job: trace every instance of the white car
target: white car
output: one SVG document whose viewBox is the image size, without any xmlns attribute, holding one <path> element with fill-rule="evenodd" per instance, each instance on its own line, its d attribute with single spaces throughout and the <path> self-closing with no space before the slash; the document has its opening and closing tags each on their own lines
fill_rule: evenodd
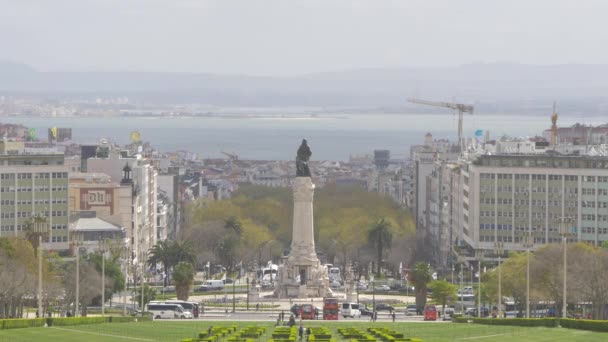
<svg viewBox="0 0 608 342">
<path fill-rule="evenodd" d="M 375 288 L 376 291 L 384 292 L 386 291 L 390 291 L 390 287 L 387 285 L 380 285 Z"/>
</svg>

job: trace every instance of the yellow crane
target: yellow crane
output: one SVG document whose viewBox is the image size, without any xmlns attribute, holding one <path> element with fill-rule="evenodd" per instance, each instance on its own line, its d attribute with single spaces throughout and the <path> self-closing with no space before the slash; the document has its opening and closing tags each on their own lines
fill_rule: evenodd
<svg viewBox="0 0 608 342">
<path fill-rule="evenodd" d="M 474 106 L 470 105 L 456 103 L 442 102 L 422 100 L 414 98 L 409 98 L 408 101 L 412 103 L 419 104 L 448 108 L 453 109 L 458 111 L 458 145 L 462 150 L 464 146 L 463 135 L 463 113 L 468 113 L 473 114 L 474 110 Z"/>
</svg>

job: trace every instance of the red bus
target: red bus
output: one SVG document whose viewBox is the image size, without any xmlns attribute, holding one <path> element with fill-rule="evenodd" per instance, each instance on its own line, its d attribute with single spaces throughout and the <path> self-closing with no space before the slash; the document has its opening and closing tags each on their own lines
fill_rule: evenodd
<svg viewBox="0 0 608 342">
<path fill-rule="evenodd" d="M 302 319 L 315 319 L 315 309 L 313 305 L 309 304 L 303 304 L 300 309 L 300 314 Z"/>
<path fill-rule="evenodd" d="M 429 304 L 425 306 L 424 313 L 424 320 L 427 321 L 436 321 L 437 319 L 437 311 L 436 306 L 432 304 Z"/>
<path fill-rule="evenodd" d="M 324 298 L 323 301 L 324 301 L 323 310 L 323 319 L 326 320 L 338 320 L 339 314 L 339 310 L 338 299 L 336 298 Z"/>
</svg>

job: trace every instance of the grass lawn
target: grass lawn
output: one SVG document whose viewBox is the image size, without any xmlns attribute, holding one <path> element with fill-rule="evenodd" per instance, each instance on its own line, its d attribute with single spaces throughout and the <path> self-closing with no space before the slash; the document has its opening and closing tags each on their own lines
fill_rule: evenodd
<svg viewBox="0 0 608 342">
<path fill-rule="evenodd" d="M 219 326 L 237 324 L 241 328 L 247 326 L 267 326 L 267 335 L 262 337 L 258 341 L 267 341 L 274 328 L 273 324 L 269 322 L 222 322 L 197 320 L 199 321 L 159 321 L 135 323 L 110 323 L 102 324 L 58 327 L 0 330 L 0 341 L 28 342 L 33 341 L 51 341 L 74 342 L 89 341 L 93 342 L 102 341 L 167 341 L 176 342 L 184 338 L 195 337 L 199 331 L 205 331 L 210 325 Z M 496 342 L 503 341 L 507 342 L 522 341 L 599 341 L 608 341 L 608 333 L 600 333 L 559 328 L 495 326 L 475 324 L 437 323 L 385 323 L 362 323 L 352 322 L 346 323 L 324 322 L 320 321 L 310 322 L 305 321 L 305 326 L 312 326 L 325 325 L 333 331 L 333 336 L 339 341 L 343 341 L 336 332 L 336 328 L 354 327 L 362 329 L 372 326 L 383 326 L 405 333 L 405 337 L 417 337 L 426 342 L 433 341 L 489 341 Z"/>
</svg>

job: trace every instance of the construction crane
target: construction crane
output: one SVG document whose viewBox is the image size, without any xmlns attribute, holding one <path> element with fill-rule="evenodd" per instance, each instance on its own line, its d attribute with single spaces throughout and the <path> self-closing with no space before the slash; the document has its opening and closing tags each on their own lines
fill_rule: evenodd
<svg viewBox="0 0 608 342">
<path fill-rule="evenodd" d="M 468 105 L 456 103 L 441 102 L 422 100 L 414 98 L 409 98 L 408 101 L 412 103 L 441 107 L 453 109 L 458 111 L 458 144 L 462 151 L 464 146 L 463 135 L 463 113 L 468 113 L 473 114 L 475 108 L 471 105 Z"/>
<path fill-rule="evenodd" d="M 237 154 L 233 153 L 229 153 L 227 152 L 221 151 L 221 153 L 227 156 L 233 161 L 238 161 L 239 158 Z"/>
</svg>

